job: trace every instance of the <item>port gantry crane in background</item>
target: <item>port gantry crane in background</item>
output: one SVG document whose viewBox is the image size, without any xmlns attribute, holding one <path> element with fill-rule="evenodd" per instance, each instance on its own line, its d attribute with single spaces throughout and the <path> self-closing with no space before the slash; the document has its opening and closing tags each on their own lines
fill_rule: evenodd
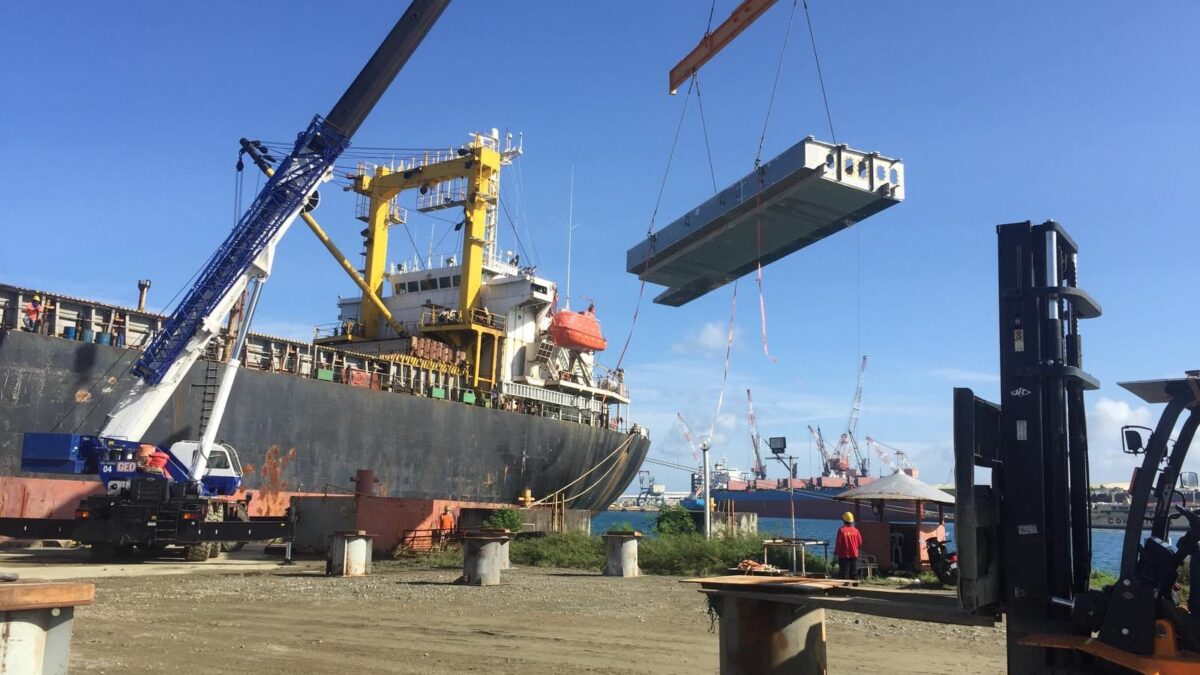
<svg viewBox="0 0 1200 675">
<path fill-rule="evenodd" d="M 250 519 L 246 503 L 218 499 L 235 494 L 241 484 L 241 468 L 234 448 L 214 444 L 240 363 L 240 355 L 262 288 L 270 273 L 276 246 L 297 217 L 317 204 L 317 186 L 331 178 L 333 166 L 371 110 L 449 4 L 449 0 L 414 0 L 327 116 L 315 116 L 220 247 L 207 262 L 193 285 L 142 353 L 131 371 L 136 380 L 96 434 L 26 433 L 22 449 L 22 471 L 98 475 L 107 493 L 84 498 L 74 520 L 0 518 L 0 535 L 28 538 L 69 538 L 91 545 L 95 554 L 136 547 L 152 551 L 172 544 L 185 545 L 188 560 L 201 560 L 217 553 L 213 542 L 291 538 L 292 518 Z M 163 474 L 147 473 L 137 460 L 143 437 L 188 371 L 219 332 L 226 316 L 244 294 L 248 297 L 232 351 L 218 389 L 209 423 L 199 441 L 177 441 L 169 447 Z"/>
<path fill-rule="evenodd" d="M 841 436 L 833 454 L 838 460 L 839 467 L 843 465 L 849 469 L 850 455 L 853 454 L 857 471 L 859 476 L 869 476 L 869 458 L 860 449 L 856 439 L 857 425 L 861 409 L 861 403 L 867 363 L 867 356 L 863 355 L 861 360 L 856 387 L 850 415 L 845 432 Z"/>
<path fill-rule="evenodd" d="M 761 437 L 757 425 L 757 421 L 750 389 L 747 389 L 748 411 L 748 423 L 752 448 L 753 449 L 754 461 L 751 472 L 754 479 L 758 480 L 762 480 L 766 478 L 766 470 L 762 460 L 760 447 L 761 443 Z"/>
<path fill-rule="evenodd" d="M 820 455 L 821 459 L 822 476 L 844 476 L 850 467 L 848 462 L 830 452 L 827 446 L 819 426 L 815 428 L 809 424 L 808 429 L 811 437 Z"/>
<path fill-rule="evenodd" d="M 907 452 L 880 442 L 873 438 L 868 436 L 865 440 L 870 448 L 872 448 L 883 463 L 894 472 L 903 471 L 911 475 L 917 470 L 909 458 Z"/>
</svg>

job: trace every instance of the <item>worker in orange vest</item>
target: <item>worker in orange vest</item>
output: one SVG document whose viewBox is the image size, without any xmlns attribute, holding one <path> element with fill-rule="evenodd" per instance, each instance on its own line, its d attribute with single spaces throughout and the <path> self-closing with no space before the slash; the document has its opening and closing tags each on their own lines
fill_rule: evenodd
<svg viewBox="0 0 1200 675">
<path fill-rule="evenodd" d="M 857 579 L 858 575 L 857 564 L 863 539 L 861 534 L 854 524 L 854 515 L 850 512 L 845 512 L 842 517 L 843 525 L 837 532 L 835 543 L 835 555 L 838 561 L 838 577 L 844 579 Z"/>
<path fill-rule="evenodd" d="M 451 507 L 447 505 L 443 511 L 439 518 L 438 527 L 435 533 L 435 542 L 440 543 L 444 545 L 455 528 L 455 520 L 454 516 L 451 512 Z"/>
<path fill-rule="evenodd" d="M 23 322 L 25 330 L 32 332 L 36 331 L 37 327 L 41 320 L 41 316 L 43 308 L 40 296 L 35 294 L 25 306 L 24 309 L 25 316 Z"/>
</svg>

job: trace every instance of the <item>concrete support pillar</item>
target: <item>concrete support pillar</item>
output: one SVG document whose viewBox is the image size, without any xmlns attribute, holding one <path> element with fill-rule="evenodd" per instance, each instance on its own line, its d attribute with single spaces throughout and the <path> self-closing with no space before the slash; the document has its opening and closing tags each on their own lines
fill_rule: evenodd
<svg viewBox="0 0 1200 675">
<path fill-rule="evenodd" d="M 824 675 L 827 671 L 825 616 L 824 610 L 789 603 L 747 599 L 724 593 L 715 593 L 720 615 L 720 675 Z"/>
<path fill-rule="evenodd" d="M 71 583 L 29 583 L 14 582 L 0 584 L 0 673 L 28 673 L 32 675 L 65 675 L 68 671 L 73 614 L 75 606 L 92 604 L 94 593 L 93 584 Z"/>
<path fill-rule="evenodd" d="M 500 544 L 498 563 L 501 570 L 506 570 L 511 569 L 510 551 L 511 531 L 504 528 L 486 528 L 480 528 L 480 532 L 489 535 L 502 535 L 507 538 Z"/>
<path fill-rule="evenodd" d="M 498 585 L 500 581 L 502 546 L 510 539 L 507 535 L 500 534 L 471 533 L 464 536 L 464 557 L 463 582 L 470 585 Z"/>
<path fill-rule="evenodd" d="M 332 576 L 365 576 L 370 574 L 372 563 L 373 536 L 361 530 L 355 531 L 339 531 L 330 536 L 330 540 L 327 550 L 326 574 Z"/>
<path fill-rule="evenodd" d="M 636 577 L 640 575 L 638 563 L 638 541 L 641 536 L 640 532 L 610 532 L 603 535 L 606 551 L 606 564 L 604 570 L 604 576 Z"/>
</svg>

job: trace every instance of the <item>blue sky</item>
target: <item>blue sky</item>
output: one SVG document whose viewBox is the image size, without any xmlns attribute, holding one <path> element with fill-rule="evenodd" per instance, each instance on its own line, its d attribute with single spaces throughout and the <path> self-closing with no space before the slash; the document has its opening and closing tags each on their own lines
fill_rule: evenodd
<svg viewBox="0 0 1200 675">
<path fill-rule="evenodd" d="M 1103 303 L 1106 316 L 1084 325 L 1085 365 L 1105 386 L 1088 396 L 1095 480 L 1125 481 L 1133 465 L 1117 451 L 1120 423 L 1148 423 L 1158 413 L 1125 394 L 1116 381 L 1177 375 L 1196 366 L 1196 338 L 1200 324 L 1191 295 L 1200 240 L 1192 196 L 1200 159 L 1197 5 L 1092 3 L 810 3 L 839 142 L 906 160 L 907 202 L 765 269 L 764 285 L 773 363 L 761 354 L 754 277 L 740 283 L 733 357 L 723 413 L 714 423 L 731 289 L 721 289 L 679 310 L 652 305 L 649 287 L 626 361 L 636 401 L 632 416 L 652 429 L 655 457 L 691 461 L 673 417 L 681 411 L 695 429 L 715 427 L 718 453 L 749 466 L 744 389 L 753 388 L 762 434 L 788 436 L 803 469 L 811 454 L 805 425 L 818 424 L 832 437 L 846 422 L 860 350 L 870 356 L 861 431 L 909 451 L 930 481 L 946 481 L 950 473 L 951 387 L 965 384 L 996 397 L 995 224 L 1058 218 L 1081 245 L 1081 285 Z M 165 304 L 226 234 L 233 221 L 234 163 L 239 136 L 285 141 L 331 106 L 394 21 L 400 3 L 355 5 L 271 1 L 252 3 L 65 3 L 0 7 L 0 105 L 6 160 L 0 168 L 1 281 L 131 304 L 139 277 L 153 278 L 151 306 Z M 448 146 L 465 141 L 467 132 L 495 127 L 525 134 L 526 155 L 504 185 L 528 254 L 550 278 L 564 279 L 569 173 L 575 171 L 574 294 L 594 298 L 611 344 L 620 346 L 629 330 L 639 284 L 624 271 L 624 254 L 646 231 L 684 97 L 666 94 L 666 72 L 704 32 L 708 2 L 551 3 L 456 0 L 354 140 L 357 146 Z M 719 187 L 750 171 L 791 4 L 783 0 L 701 72 L 703 100 Z M 259 315 L 259 330 L 298 337 L 336 317 L 335 299 L 355 289 L 306 229 L 297 226 L 283 243 Z M 797 13 L 763 155 L 769 158 L 807 135 L 830 139 L 802 14 Z M 692 98 L 663 196 L 658 225 L 665 224 L 712 194 L 697 107 Z M 352 199 L 331 189 L 317 216 L 347 251 L 357 251 Z M 413 237 L 427 246 L 431 221 L 416 220 Z M 681 487 L 687 476 L 659 469 L 658 479 Z M 506 248 L 519 249 L 506 223 L 500 233 Z M 718 22 L 737 3 L 717 0 Z M 393 258 L 411 253 L 396 234 Z"/>
</svg>

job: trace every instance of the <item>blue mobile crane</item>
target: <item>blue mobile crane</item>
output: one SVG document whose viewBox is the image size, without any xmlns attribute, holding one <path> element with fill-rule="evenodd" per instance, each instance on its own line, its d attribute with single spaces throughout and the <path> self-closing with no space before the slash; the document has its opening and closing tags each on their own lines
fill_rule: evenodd
<svg viewBox="0 0 1200 675">
<path fill-rule="evenodd" d="M 327 116 L 315 116 L 227 238 L 207 262 L 196 281 L 133 366 L 134 385 L 117 404 L 97 434 L 26 433 L 23 440 L 21 469 L 28 472 L 98 476 L 107 490 L 82 500 L 73 519 L 0 518 L 0 536 L 71 539 L 90 545 L 98 558 L 137 548 L 153 552 L 171 544 L 184 546 L 187 560 L 200 561 L 216 554 L 221 542 L 240 542 L 292 537 L 294 518 L 250 518 L 246 502 L 224 499 L 237 493 L 243 475 L 235 449 L 215 440 L 237 372 L 250 321 L 271 268 L 276 245 L 300 213 L 315 207 L 317 187 L 332 176 L 333 165 L 371 110 L 449 4 L 449 0 L 414 0 Z M 248 299 L 230 358 L 219 385 L 210 421 L 201 439 L 176 442 L 164 450 L 167 457 L 161 473 L 150 473 L 138 461 L 143 435 L 222 324 L 236 301 L 245 295 Z"/>
</svg>

